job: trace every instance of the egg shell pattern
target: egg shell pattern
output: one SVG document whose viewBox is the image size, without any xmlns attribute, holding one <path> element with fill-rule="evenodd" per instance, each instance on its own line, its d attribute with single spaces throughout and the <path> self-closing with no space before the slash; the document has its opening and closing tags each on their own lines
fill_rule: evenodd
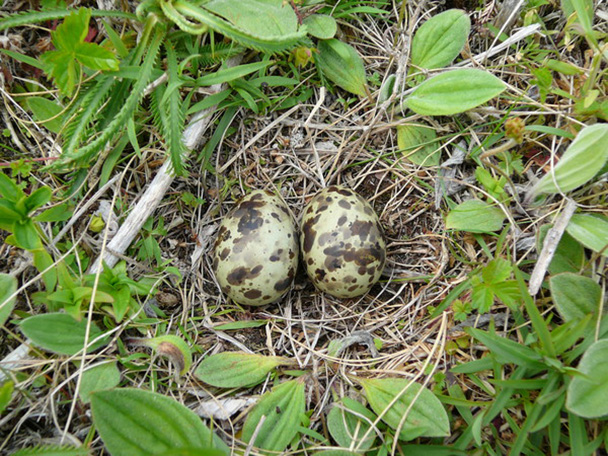
<svg viewBox="0 0 608 456">
<path fill-rule="evenodd" d="M 213 259 L 213 266 L 216 278 L 223 292 L 235 302 L 245 305 L 263 305 L 276 301 L 288 291 L 296 273 L 298 262 L 298 242 L 294 223 L 284 202 L 277 196 L 267 191 L 257 190 L 242 198 L 220 224 L 218 236 L 214 246 Z"/>
<path fill-rule="evenodd" d="M 348 298 L 359 296 L 367 292 L 380 278 L 386 258 L 386 246 L 378 218 L 370 204 L 354 191 L 340 186 L 330 186 L 317 193 L 305 208 L 302 221 L 301 251 L 308 276 L 317 288 L 335 297 Z"/>
</svg>

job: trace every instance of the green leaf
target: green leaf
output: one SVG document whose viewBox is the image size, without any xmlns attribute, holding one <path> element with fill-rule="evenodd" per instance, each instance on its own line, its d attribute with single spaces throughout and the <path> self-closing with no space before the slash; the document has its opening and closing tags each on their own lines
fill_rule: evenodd
<svg viewBox="0 0 608 456">
<path fill-rule="evenodd" d="M 0 172 L 0 194 L 5 198 L 10 201 L 15 202 L 21 198 L 24 194 L 22 190 L 18 186 L 12 179 L 2 172 Z"/>
<path fill-rule="evenodd" d="M 77 44 L 74 50 L 75 58 L 82 64 L 91 69 L 101 71 L 117 71 L 119 68 L 119 62 L 112 52 L 95 43 L 83 42 Z"/>
<path fill-rule="evenodd" d="M 30 339 L 36 345 L 44 349 L 58 354 L 73 355 L 82 350 L 84 346 L 87 323 L 86 320 L 78 321 L 74 320 L 71 316 L 63 313 L 47 313 L 27 318 L 20 323 L 20 328 L 24 335 Z M 103 334 L 101 330 L 96 324 L 92 323 L 90 328 L 89 343 Z M 108 337 L 103 337 L 92 345 L 87 348 L 88 353 L 108 343 Z"/>
<path fill-rule="evenodd" d="M 568 272 L 556 275 L 550 278 L 550 284 L 551 294 L 555 305 L 559 313 L 566 322 L 574 320 L 578 320 L 582 319 L 588 315 L 599 312 L 602 295 L 602 290 L 599 284 L 590 278 Z"/>
<path fill-rule="evenodd" d="M 337 39 L 321 40 L 317 48 L 319 53 L 314 56 L 317 66 L 323 75 L 340 87 L 347 91 L 363 97 L 366 93 L 366 76 L 363 61 L 355 49 L 351 46 Z"/>
<path fill-rule="evenodd" d="M 450 64 L 459 54 L 464 47 L 470 31 L 470 19 L 464 11 L 456 9 L 450 9 L 433 17 L 425 22 L 416 32 L 412 41 L 411 54 L 411 63 L 415 66 L 427 69 L 441 68 Z"/>
<path fill-rule="evenodd" d="M 0 327 L 2 327 L 9 317 L 14 307 L 16 299 L 16 296 L 12 296 L 16 292 L 18 284 L 16 278 L 7 274 L 0 273 Z"/>
<path fill-rule="evenodd" d="M 37 189 L 28 196 L 25 200 L 25 207 L 28 214 L 32 211 L 44 205 L 49 202 L 52 196 L 52 192 L 50 188 L 45 186 Z"/>
<path fill-rule="evenodd" d="M 457 114 L 474 108 L 497 96 L 506 89 L 505 84 L 499 79 L 488 72 L 476 69 L 459 69 L 442 73 L 427 80 L 417 87 L 414 91 L 405 101 L 405 105 L 417 114 L 433 116 Z"/>
<path fill-rule="evenodd" d="M 475 233 L 489 233 L 500 230 L 503 226 L 505 216 L 503 212 L 500 208 L 480 200 L 473 199 L 464 202 L 458 205 L 447 214 L 445 222 L 446 228 Z"/>
<path fill-rule="evenodd" d="M 308 33 L 312 36 L 319 39 L 325 40 L 333 38 L 337 31 L 337 24 L 335 19 L 330 16 L 322 14 L 313 14 L 306 17 L 302 22 L 307 28 Z"/>
<path fill-rule="evenodd" d="M 88 456 L 91 454 L 86 447 L 77 448 L 69 446 L 41 445 L 33 448 L 25 448 L 14 453 L 10 456 Z"/>
<path fill-rule="evenodd" d="M 360 456 L 360 453 L 357 453 L 341 449 L 327 449 L 329 450 L 325 450 L 319 451 L 314 453 L 314 455 L 323 456 Z"/>
<path fill-rule="evenodd" d="M 116 361 L 97 365 L 84 371 L 82 375 L 79 393 L 79 397 L 83 403 L 87 404 L 90 402 L 91 394 L 98 391 L 111 389 L 117 386 L 120 381 L 120 372 L 118 369 Z"/>
<path fill-rule="evenodd" d="M 41 273 L 46 270 L 46 272 L 44 272 L 42 277 L 46 288 L 46 290 L 50 292 L 54 290 L 57 282 L 57 271 L 53 266 L 55 262 L 51 256 L 46 250 L 42 249 L 37 250 L 33 251 L 33 258 L 34 264 L 37 270 Z"/>
<path fill-rule="evenodd" d="M 487 346 L 500 363 L 510 363 L 531 368 L 540 368 L 544 367 L 541 356 L 532 349 L 509 339 L 496 334 L 469 327 L 465 331 Z"/>
<path fill-rule="evenodd" d="M 564 153 L 555 167 L 538 181 L 536 185 L 531 189 L 532 194 L 568 192 L 590 181 L 604 166 L 608 159 L 608 124 L 596 124 L 582 129 Z"/>
<path fill-rule="evenodd" d="M 208 86 L 233 81 L 260 70 L 268 66 L 274 62 L 272 61 L 262 61 L 253 63 L 240 65 L 235 67 L 221 69 L 203 76 L 196 80 L 197 85 L 204 86 Z"/>
<path fill-rule="evenodd" d="M 578 370 L 586 376 L 575 376 L 570 383 L 568 387 L 566 405 L 567 409 L 579 416 L 590 419 L 603 417 L 608 414 L 608 362 L 608 339 L 604 339 L 596 342 L 589 347 L 583 356 L 578 366 Z"/>
<path fill-rule="evenodd" d="M 26 250 L 33 250 L 42 248 L 42 244 L 34 223 L 30 218 L 19 221 L 14 224 L 14 235 L 18 246 Z"/>
<path fill-rule="evenodd" d="M 7 381 L 0 386 L 0 416 L 4 412 L 6 408 L 10 403 L 12 399 L 12 395 L 14 390 L 14 383 L 11 381 Z"/>
<path fill-rule="evenodd" d="M 48 51 L 39 57 L 43 64 L 45 71 L 49 77 L 53 78 L 55 83 L 61 92 L 67 97 L 71 97 L 80 75 L 80 69 L 72 54 L 65 51 Z"/>
<path fill-rule="evenodd" d="M 173 448 L 165 452 L 154 455 L 157 456 L 224 456 L 227 454 L 221 450 L 211 449 L 189 448 Z"/>
<path fill-rule="evenodd" d="M 382 420 L 393 429 L 397 430 L 407 412 L 407 416 L 400 430 L 399 439 L 404 440 L 412 440 L 420 436 L 431 437 L 444 437 L 450 435 L 450 428 L 448 416 L 440 401 L 432 392 L 416 382 L 412 382 L 406 379 L 386 378 L 384 379 L 356 379 L 364 388 L 366 397 L 371 407 L 377 415 L 381 416 Z M 398 395 L 399 399 L 389 408 L 389 404 L 394 401 Z"/>
<path fill-rule="evenodd" d="M 210 429 L 205 426 L 196 414 L 175 400 L 154 392 L 133 388 L 124 388 L 94 392 L 91 397 L 91 405 L 93 421 L 111 456 L 148 456 L 170 451 L 171 449 L 189 447 L 203 449 L 217 449 L 227 456 L 230 452 L 228 448 Z"/>
<path fill-rule="evenodd" d="M 398 146 L 408 160 L 415 164 L 425 166 L 438 166 L 440 162 L 440 154 L 441 156 L 440 144 L 436 136 L 434 128 L 420 125 L 398 125 L 397 132 Z"/>
<path fill-rule="evenodd" d="M 376 438 L 376 432 L 372 430 L 370 432 L 371 425 L 377 417 L 362 404 L 347 397 L 343 397 L 338 403 L 334 404 L 327 417 L 327 426 L 330 433 L 334 440 L 341 446 L 347 448 L 354 448 L 358 451 L 365 451 L 371 448 Z M 363 438 L 367 433 L 367 437 Z"/>
<path fill-rule="evenodd" d="M 225 352 L 212 355 L 204 359 L 196 370 L 194 374 L 197 378 L 210 385 L 225 388 L 236 388 L 256 385 L 264 380 L 269 372 L 281 364 L 290 364 L 286 358 L 260 355 L 237 352 Z"/>
<path fill-rule="evenodd" d="M 258 448 L 282 452 L 286 449 L 298 432 L 298 427 L 305 410 L 305 386 L 301 378 L 285 382 L 273 388 L 271 392 L 265 393 L 249 413 L 243 427 L 242 438 L 245 442 L 251 443 L 252 438 L 257 430 L 257 435 L 253 444 Z M 262 417 L 265 417 L 263 424 L 259 426 Z"/>
<path fill-rule="evenodd" d="M 64 221 L 70 219 L 73 214 L 73 209 L 68 203 L 64 203 L 45 210 L 32 219 L 36 222 L 53 222 Z"/>
<path fill-rule="evenodd" d="M 603 256 L 608 256 L 608 218 L 604 216 L 585 214 L 576 214 L 572 216 L 567 228 L 567 233 L 583 245 L 597 253 L 601 252 Z"/>
<path fill-rule="evenodd" d="M 91 10 L 87 8 L 79 8 L 78 10 L 71 13 L 51 34 L 52 42 L 57 50 L 72 51 L 76 48 L 78 44 L 84 41 L 89 31 L 89 23 L 91 15 Z"/>
<path fill-rule="evenodd" d="M 586 260 L 584 247 L 565 231 L 562 235 L 548 269 L 551 275 L 558 274 L 564 272 L 579 272 L 584 266 Z M 539 231 L 539 241 L 537 245 L 537 251 L 541 251 L 547 231 L 553 226 L 549 225 L 543 225 Z"/>
<path fill-rule="evenodd" d="M 174 335 L 165 335 L 147 339 L 143 339 L 141 343 L 153 349 L 159 354 L 168 357 L 181 375 L 186 375 L 192 364 L 192 358 L 191 349 L 185 341 L 179 337 Z"/>
<path fill-rule="evenodd" d="M 35 96 L 26 98 L 26 105 L 29 110 L 32 111 L 34 119 L 38 122 L 43 124 L 47 129 L 55 133 L 59 133 L 64 125 L 65 122 L 63 116 L 59 114 L 62 112 L 63 108 L 59 103 L 42 97 Z"/>
</svg>

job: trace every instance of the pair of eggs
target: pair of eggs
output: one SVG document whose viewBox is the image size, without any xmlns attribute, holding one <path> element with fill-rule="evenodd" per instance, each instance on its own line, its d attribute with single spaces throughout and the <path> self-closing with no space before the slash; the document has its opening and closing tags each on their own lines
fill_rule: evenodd
<svg viewBox="0 0 608 456">
<path fill-rule="evenodd" d="M 220 224 L 218 236 L 214 246 L 213 265 L 217 280 L 223 292 L 235 302 L 245 305 L 264 305 L 275 301 L 282 297 L 290 288 L 297 270 L 300 250 L 308 277 L 318 289 L 338 298 L 350 298 L 365 294 L 379 279 L 385 262 L 386 248 L 378 218 L 370 204 L 354 191 L 341 186 L 330 186 L 318 192 L 304 209 L 301 226 L 302 230 L 299 244 L 296 227 L 285 203 L 272 192 L 257 190 L 242 198 Z"/>
</svg>

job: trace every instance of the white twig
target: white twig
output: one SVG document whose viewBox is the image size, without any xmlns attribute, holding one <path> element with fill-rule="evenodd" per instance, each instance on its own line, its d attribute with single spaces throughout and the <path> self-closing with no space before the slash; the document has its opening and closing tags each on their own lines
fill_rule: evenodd
<svg viewBox="0 0 608 456">
<path fill-rule="evenodd" d="M 553 227 L 547 233 L 544 240 L 543 247 L 530 277 L 528 290 L 531 296 L 535 296 L 540 289 L 543 279 L 563 234 L 567 227 L 569 222 L 577 207 L 576 201 L 569 199 L 563 211 L 556 219 Z"/>
</svg>

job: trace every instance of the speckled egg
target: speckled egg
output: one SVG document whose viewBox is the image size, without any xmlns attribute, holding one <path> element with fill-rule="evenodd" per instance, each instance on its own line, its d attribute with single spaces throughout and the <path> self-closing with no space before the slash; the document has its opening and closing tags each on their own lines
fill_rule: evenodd
<svg viewBox="0 0 608 456">
<path fill-rule="evenodd" d="M 386 255 L 386 246 L 378 218 L 370 204 L 354 191 L 340 186 L 330 186 L 317 193 L 305 208 L 302 221 L 301 249 L 308 276 L 317 288 L 335 297 L 348 298 L 359 296 L 367 292 L 379 279 L 383 269 Z"/>
<path fill-rule="evenodd" d="M 257 306 L 274 302 L 287 292 L 296 273 L 298 261 L 298 244 L 295 226 L 285 203 L 277 196 L 270 192 L 257 190 L 242 198 L 220 224 L 219 230 L 213 253 L 213 267 L 218 282 L 223 292 L 234 301 L 240 304 Z"/>
</svg>

